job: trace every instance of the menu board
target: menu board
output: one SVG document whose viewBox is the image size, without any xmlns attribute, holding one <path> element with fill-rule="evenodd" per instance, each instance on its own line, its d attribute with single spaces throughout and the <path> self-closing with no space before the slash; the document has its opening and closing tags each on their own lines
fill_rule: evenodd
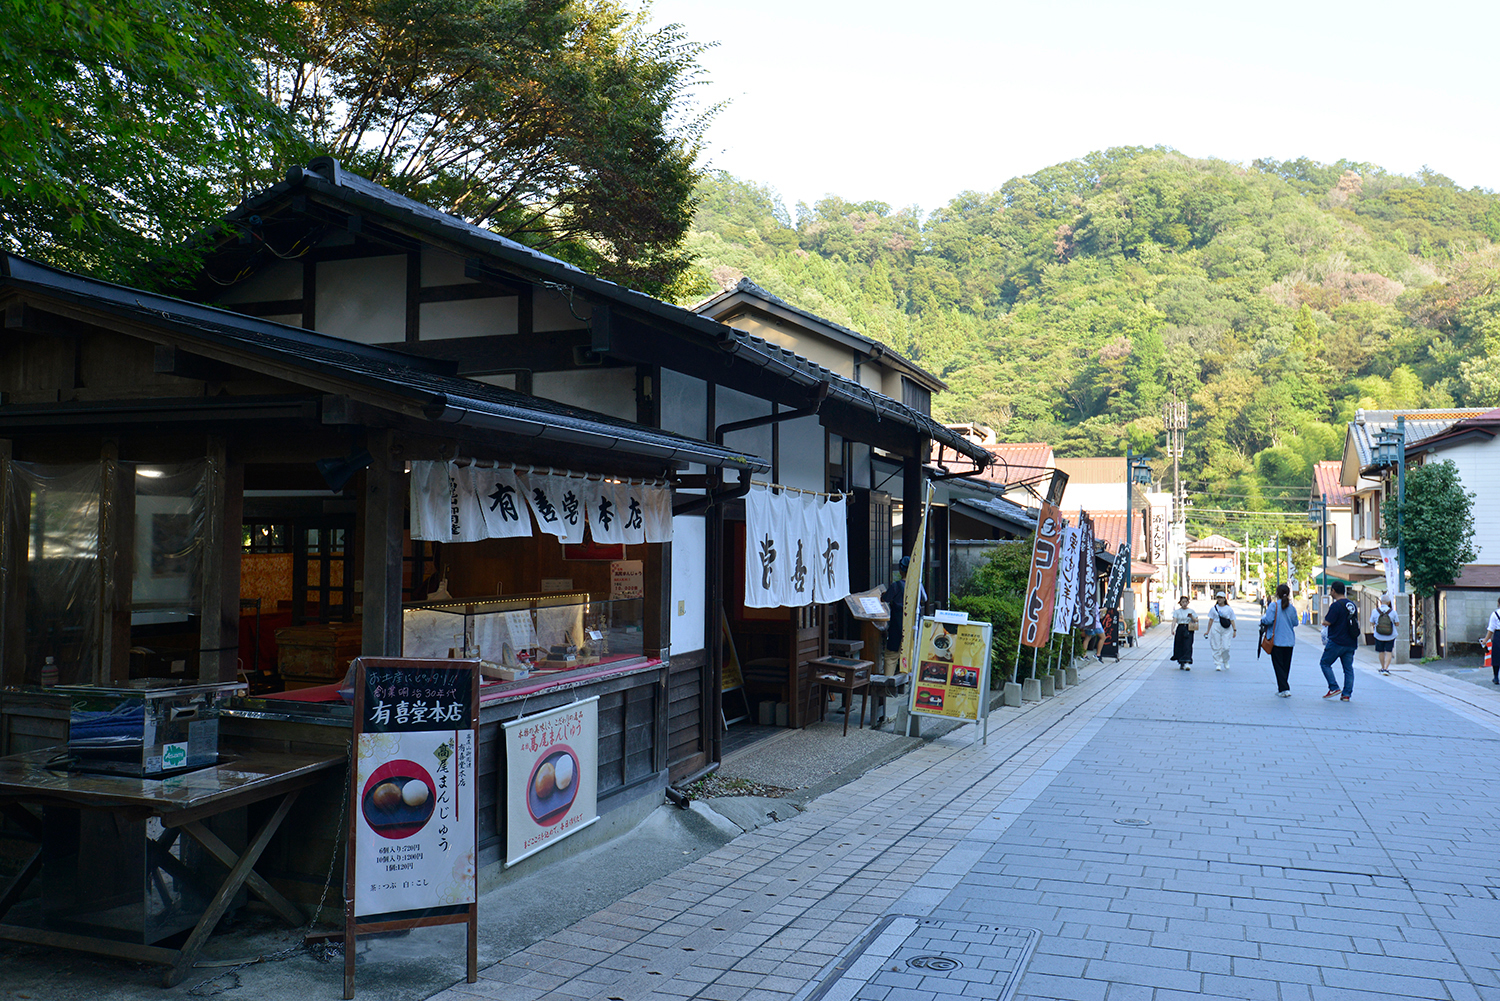
<svg viewBox="0 0 1500 1001">
<path fill-rule="evenodd" d="M 910 711 L 914 714 L 977 721 L 988 716 L 991 625 L 985 622 L 949 622 L 926 616 L 921 622 L 917 651 L 917 665 L 911 689 Z"/>
<path fill-rule="evenodd" d="M 597 821 L 598 700 L 597 696 L 556 709 L 503 723 L 506 779 L 503 798 L 506 805 L 506 863 L 508 867 Z"/>
</svg>

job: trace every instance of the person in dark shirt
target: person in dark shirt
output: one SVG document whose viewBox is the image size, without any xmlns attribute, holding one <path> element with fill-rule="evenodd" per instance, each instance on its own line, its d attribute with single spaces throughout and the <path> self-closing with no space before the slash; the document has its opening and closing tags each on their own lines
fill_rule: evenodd
<svg viewBox="0 0 1500 1001">
<path fill-rule="evenodd" d="M 1323 698 L 1341 696 L 1341 701 L 1350 701 L 1353 688 L 1353 660 L 1361 630 L 1357 606 L 1346 597 L 1346 585 L 1339 580 L 1331 583 L 1332 600 L 1324 618 L 1325 648 L 1319 664 L 1330 688 Z M 1343 686 L 1339 686 L 1332 668 L 1334 660 L 1341 660 L 1343 665 Z"/>
<path fill-rule="evenodd" d="M 904 605 L 905 579 L 910 563 L 909 557 L 902 557 L 898 564 L 901 576 L 886 587 L 880 598 L 890 608 L 890 617 L 886 627 L 883 660 L 883 673 L 889 677 L 900 672 L 899 660 L 904 636 Z"/>
</svg>

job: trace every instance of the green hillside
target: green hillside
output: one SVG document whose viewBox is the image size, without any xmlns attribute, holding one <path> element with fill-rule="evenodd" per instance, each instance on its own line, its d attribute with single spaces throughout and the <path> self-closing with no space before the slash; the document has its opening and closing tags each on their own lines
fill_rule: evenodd
<svg viewBox="0 0 1500 1001">
<path fill-rule="evenodd" d="M 1210 509 L 1304 509 L 1312 462 L 1339 456 L 1345 423 L 1358 407 L 1500 405 L 1500 201 L 1492 192 L 1462 189 L 1441 174 L 1393 175 L 1372 164 L 1257 161 L 1249 167 L 1155 148 L 1113 149 L 1007 181 L 994 192 L 967 192 L 925 218 L 916 210 L 831 197 L 789 213 L 772 190 L 721 174 L 706 181 L 686 248 L 696 262 L 682 301 L 698 299 L 745 275 L 788 301 L 886 341 L 947 381 L 952 388 L 933 402 L 937 417 L 991 424 L 1003 441 L 1048 440 L 1061 455 L 1123 454 L 1127 440 L 1148 453 L 1162 452 L 1161 403 L 1175 392 L 1189 400 L 1191 424 L 1182 465 L 1205 524 L 1215 524 Z"/>
</svg>

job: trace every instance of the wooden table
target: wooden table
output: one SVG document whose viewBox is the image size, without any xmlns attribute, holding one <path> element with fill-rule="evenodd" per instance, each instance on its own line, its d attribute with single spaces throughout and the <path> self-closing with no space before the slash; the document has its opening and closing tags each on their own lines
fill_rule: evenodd
<svg viewBox="0 0 1500 1001">
<path fill-rule="evenodd" d="M 305 919 L 298 909 L 253 869 L 301 790 L 320 780 L 322 772 L 343 765 L 345 756 L 258 752 L 221 755 L 221 764 L 157 780 L 73 772 L 47 767 L 66 748 L 56 747 L 0 758 L 0 810 L 24 829 L 40 837 L 43 825 L 22 804 L 53 808 L 107 811 L 132 819 L 157 818 L 167 830 L 155 847 L 166 851 L 181 833 L 193 839 L 229 870 L 204 912 L 179 949 L 1 922 L 0 939 L 65 948 L 169 966 L 163 985 L 174 986 L 188 974 L 210 934 L 242 886 L 256 895 L 294 927 Z M 208 819 L 228 811 L 274 799 L 279 800 L 269 818 L 238 855 L 204 824 Z M 0 922 L 41 869 L 42 848 L 38 847 L 9 886 L 0 889 Z"/>
<path fill-rule="evenodd" d="M 862 730 L 869 694 L 869 684 L 872 662 L 832 656 L 813 659 L 810 663 L 814 670 L 814 681 L 825 689 L 831 688 L 843 692 L 844 706 L 844 720 L 843 733 L 847 736 L 847 722 L 850 711 L 852 694 L 861 693 L 861 713 L 859 726 Z M 820 698 L 819 715 L 821 720 L 826 704 L 826 696 Z"/>
</svg>

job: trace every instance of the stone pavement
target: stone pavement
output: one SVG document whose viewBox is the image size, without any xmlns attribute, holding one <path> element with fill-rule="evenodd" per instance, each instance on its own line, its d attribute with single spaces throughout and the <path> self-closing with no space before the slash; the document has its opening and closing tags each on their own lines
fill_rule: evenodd
<svg viewBox="0 0 1500 1001">
<path fill-rule="evenodd" d="M 1353 701 L 1323 700 L 1315 631 L 1304 629 L 1292 671 L 1293 698 L 1277 699 L 1267 658 L 1255 659 L 1253 626 L 1241 629 L 1230 672 L 1215 673 L 1203 652 L 1191 673 L 1166 662 L 1165 630 L 1156 630 L 1121 663 L 1087 668 L 1084 683 L 1040 704 L 996 712 L 987 747 L 973 744 L 973 728 L 963 727 L 813 801 L 805 814 L 746 834 L 587 918 L 437 995 L 445 1001 L 700 998 L 710 1001 L 806 1001 L 841 998 L 906 1001 L 970 998 L 1164 999 L 1216 997 L 1310 1001 L 1403 997 L 1500 1000 L 1500 836 L 1496 832 L 1500 696 L 1413 666 L 1382 679 L 1362 648 Z"/>
</svg>

